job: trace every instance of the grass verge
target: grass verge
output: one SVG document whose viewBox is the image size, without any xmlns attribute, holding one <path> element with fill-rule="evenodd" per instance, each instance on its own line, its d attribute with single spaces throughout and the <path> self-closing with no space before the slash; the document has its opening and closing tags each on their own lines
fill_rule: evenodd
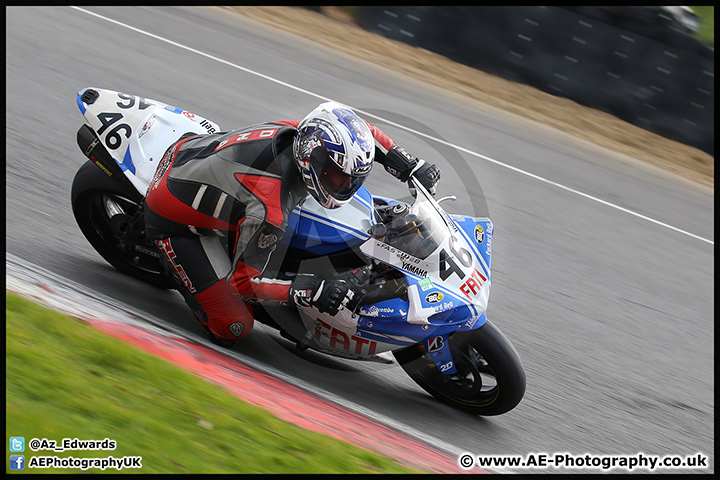
<svg viewBox="0 0 720 480">
<path fill-rule="evenodd" d="M 65 438 L 84 440 L 113 440 L 118 444 L 115 450 L 53 452 L 25 450 L 26 466 L 34 456 L 89 458 L 141 456 L 142 469 L 121 471 L 129 473 L 413 473 L 392 460 L 327 436 L 299 428 L 239 399 L 223 389 L 153 356 L 106 335 L 81 322 L 6 292 L 6 443 L 10 436 L 23 436 L 27 443 L 34 438 L 61 441 Z M 80 469 L 31 469 L 26 467 L 25 473 L 80 473 Z M 101 469 L 91 468 L 87 473 L 100 473 Z"/>
<path fill-rule="evenodd" d="M 714 6 L 692 6 L 690 7 L 693 11 L 701 20 L 699 32 L 692 35 L 714 48 Z"/>
</svg>

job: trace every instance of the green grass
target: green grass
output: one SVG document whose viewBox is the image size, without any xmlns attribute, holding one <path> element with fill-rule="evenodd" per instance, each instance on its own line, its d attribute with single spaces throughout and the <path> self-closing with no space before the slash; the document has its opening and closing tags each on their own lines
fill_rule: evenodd
<svg viewBox="0 0 720 480">
<path fill-rule="evenodd" d="M 692 6 L 690 7 L 693 11 L 701 19 L 700 30 L 694 36 L 709 45 L 714 47 L 714 6 Z"/>
<path fill-rule="evenodd" d="M 74 451 L 61 453 L 25 450 L 26 466 L 32 456 L 44 455 L 81 458 L 142 456 L 142 469 L 121 471 L 129 473 L 413 473 L 392 460 L 327 436 L 299 428 L 243 401 L 221 388 L 151 355 L 97 331 L 85 324 L 6 292 L 6 443 L 11 435 L 25 437 L 27 444 L 32 438 L 98 440 L 108 438 L 118 443 L 114 451 Z M 78 473 L 79 469 L 29 469 L 24 473 Z M 100 469 L 89 469 L 88 473 L 102 473 Z"/>
</svg>

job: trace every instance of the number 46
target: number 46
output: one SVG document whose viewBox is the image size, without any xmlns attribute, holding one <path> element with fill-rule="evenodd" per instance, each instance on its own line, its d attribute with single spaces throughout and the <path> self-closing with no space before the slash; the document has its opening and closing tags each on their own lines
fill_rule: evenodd
<svg viewBox="0 0 720 480">
<path fill-rule="evenodd" d="M 439 274 L 442 280 L 445 280 L 454 273 L 458 275 L 461 280 L 466 276 L 463 269 L 459 267 L 453 259 L 453 256 L 458 259 L 463 266 L 467 268 L 471 267 L 473 262 L 471 253 L 462 247 L 456 247 L 457 240 L 454 236 L 450 236 L 449 247 L 452 256 L 447 253 L 444 249 L 440 251 L 440 270 Z"/>
<path fill-rule="evenodd" d="M 125 137 L 129 138 L 132 133 L 131 127 L 127 123 L 122 123 L 117 125 L 109 131 L 105 139 L 108 148 L 114 150 L 120 147 L 122 140 L 120 134 L 120 130 L 124 131 Z M 98 120 L 101 122 L 102 126 L 97 131 L 98 135 L 102 135 L 109 127 L 123 118 L 123 114 L 112 112 L 102 112 L 97 115 Z"/>
</svg>

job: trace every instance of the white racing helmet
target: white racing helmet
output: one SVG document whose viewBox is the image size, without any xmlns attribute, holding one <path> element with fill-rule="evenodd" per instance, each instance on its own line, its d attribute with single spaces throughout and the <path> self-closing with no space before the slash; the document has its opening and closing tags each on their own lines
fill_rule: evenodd
<svg viewBox="0 0 720 480">
<path fill-rule="evenodd" d="M 320 205 L 326 208 L 337 208 L 347 204 L 363 183 L 371 170 L 374 161 L 375 143 L 374 138 L 367 123 L 353 112 L 350 108 L 335 102 L 328 102 L 319 105 L 299 123 L 293 145 L 293 153 L 299 170 L 310 193 Z"/>
</svg>

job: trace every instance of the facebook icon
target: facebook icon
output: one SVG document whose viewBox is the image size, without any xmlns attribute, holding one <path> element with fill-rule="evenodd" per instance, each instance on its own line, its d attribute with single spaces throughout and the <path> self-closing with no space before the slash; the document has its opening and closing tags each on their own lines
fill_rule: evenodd
<svg viewBox="0 0 720 480">
<path fill-rule="evenodd" d="M 24 455 L 11 455 L 10 458 L 10 470 L 24 470 Z"/>
</svg>

